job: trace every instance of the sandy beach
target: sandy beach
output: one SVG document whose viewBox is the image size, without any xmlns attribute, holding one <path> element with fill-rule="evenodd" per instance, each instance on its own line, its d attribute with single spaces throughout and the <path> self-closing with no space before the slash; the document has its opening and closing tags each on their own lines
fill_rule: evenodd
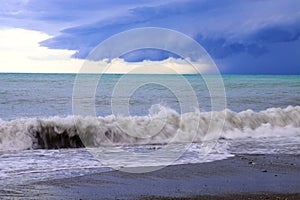
<svg viewBox="0 0 300 200">
<path fill-rule="evenodd" d="M 166 167 L 158 171 L 142 174 L 126 173 L 118 171 L 113 171 L 64 179 L 55 179 L 47 181 L 24 184 L 16 186 L 9 186 L 0 191 L 0 198 L 18 198 L 22 199 L 26 198 L 61 199 L 300 199 L 300 155 L 237 155 L 229 159 L 208 163 L 179 165 Z"/>
</svg>

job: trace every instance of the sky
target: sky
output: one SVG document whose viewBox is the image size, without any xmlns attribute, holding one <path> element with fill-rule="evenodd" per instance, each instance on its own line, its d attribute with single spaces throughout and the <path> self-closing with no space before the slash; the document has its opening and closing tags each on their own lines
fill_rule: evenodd
<svg viewBox="0 0 300 200">
<path fill-rule="evenodd" d="M 160 27 L 178 31 L 192 38 L 205 49 L 217 65 L 221 73 L 226 74 L 300 74 L 300 0 L 242 0 L 238 1 L 230 0 L 151 0 L 142 0 L 138 1 L 122 0 L 49 0 L 45 1 L 37 0 L 0 0 L 0 72 L 50 72 L 54 73 L 73 72 L 78 72 L 83 63 L 87 62 L 89 53 L 100 43 L 115 34 L 135 28 L 150 27 Z M 181 58 L 173 53 L 151 49 L 143 49 L 113 59 L 117 66 L 111 73 L 125 72 L 139 65 L 149 65 L 178 67 L 180 73 L 192 73 L 188 67 L 188 63 L 183 62 Z M 100 65 L 108 64 L 103 57 L 102 60 L 88 62 Z M 152 71 L 144 73 L 163 73 L 160 67 L 154 67 Z"/>
</svg>

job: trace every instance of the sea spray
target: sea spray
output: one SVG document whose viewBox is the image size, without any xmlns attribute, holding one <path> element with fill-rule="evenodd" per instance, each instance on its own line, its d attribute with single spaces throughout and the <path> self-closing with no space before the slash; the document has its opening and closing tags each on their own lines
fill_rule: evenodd
<svg viewBox="0 0 300 200">
<path fill-rule="evenodd" d="M 290 106 L 284 109 L 280 108 L 273 108 L 258 112 L 248 110 L 237 113 L 230 110 L 215 112 L 195 112 L 180 114 L 170 108 L 166 108 L 161 106 L 159 111 L 151 115 L 141 116 L 117 116 L 111 115 L 104 117 L 86 117 L 76 116 L 40 118 L 26 118 L 7 121 L 0 120 L 0 150 L 47 149 L 90 147 L 128 145 L 157 144 L 196 142 L 215 139 L 260 138 L 277 137 L 300 136 L 300 106 L 294 107 Z M 208 134 L 209 126 L 213 126 L 215 121 L 224 117 L 226 119 L 221 133 L 217 134 L 217 138 Z M 157 120 L 164 121 L 164 124 L 158 133 L 153 134 L 153 130 L 157 130 L 157 127 L 147 126 L 152 120 Z M 126 130 L 122 129 L 125 123 Z"/>
</svg>

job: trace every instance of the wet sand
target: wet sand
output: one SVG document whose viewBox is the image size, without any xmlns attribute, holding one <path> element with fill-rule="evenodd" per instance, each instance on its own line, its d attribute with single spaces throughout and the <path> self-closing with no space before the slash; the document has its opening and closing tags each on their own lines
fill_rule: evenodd
<svg viewBox="0 0 300 200">
<path fill-rule="evenodd" d="M 209 163 L 169 166 L 157 171 L 143 174 L 128 173 L 117 171 L 113 171 L 96 174 L 92 174 L 73 178 L 59 179 L 20 185 L 5 189 L 0 191 L 0 199 L 5 198 L 18 198 L 22 199 L 26 198 L 61 199 L 226 199 L 300 199 L 300 155 L 238 155 L 228 159 Z"/>
</svg>

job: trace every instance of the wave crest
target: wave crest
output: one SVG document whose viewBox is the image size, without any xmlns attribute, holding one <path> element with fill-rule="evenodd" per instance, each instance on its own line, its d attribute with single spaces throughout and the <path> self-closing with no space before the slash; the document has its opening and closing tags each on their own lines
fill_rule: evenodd
<svg viewBox="0 0 300 200">
<path fill-rule="evenodd" d="M 158 110 L 150 115 L 146 116 L 131 116 L 125 117 L 112 115 L 104 117 L 82 117 L 78 116 L 39 118 L 30 118 L 7 121 L 0 120 L 0 150 L 42 149 L 75 148 L 87 146 L 90 147 L 120 145 L 153 144 L 157 144 L 195 142 L 200 142 L 205 140 L 222 138 L 225 139 L 248 138 L 273 137 L 277 137 L 300 136 L 300 106 L 294 107 L 290 106 L 284 109 L 280 108 L 273 108 L 258 112 L 248 110 L 237 113 L 230 110 L 215 112 L 193 112 L 180 115 L 175 111 L 171 109 L 160 106 Z M 222 118 L 226 119 L 221 133 L 208 133 L 209 125 L 213 126 L 213 124 Z M 157 133 L 152 133 L 159 129 L 157 129 L 163 121 L 163 125 Z M 135 134 L 129 134 L 121 127 L 126 127 L 126 130 Z"/>
</svg>

